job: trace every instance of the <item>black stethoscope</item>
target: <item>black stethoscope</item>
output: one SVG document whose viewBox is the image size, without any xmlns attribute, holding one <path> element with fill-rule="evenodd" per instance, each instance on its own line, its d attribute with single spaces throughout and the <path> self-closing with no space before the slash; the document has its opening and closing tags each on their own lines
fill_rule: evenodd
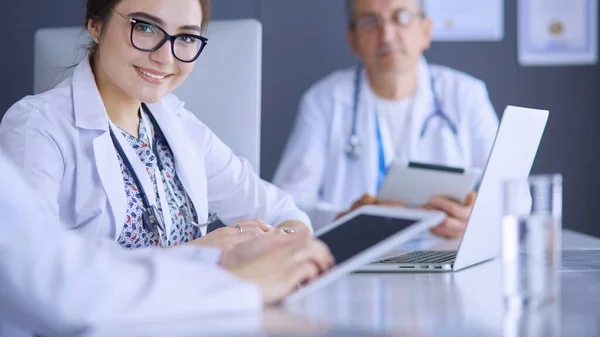
<svg viewBox="0 0 600 337">
<path fill-rule="evenodd" d="M 352 131 L 344 150 L 348 158 L 356 159 L 360 158 L 362 146 L 361 141 L 357 133 L 357 129 L 358 109 L 361 91 L 362 73 L 363 65 L 359 64 L 356 68 L 354 79 L 354 91 L 353 112 Z M 425 120 L 420 133 L 420 139 L 424 138 L 430 122 L 433 118 L 438 117 L 442 118 L 451 130 L 454 136 L 458 136 L 458 130 L 454 122 L 443 112 L 439 98 L 435 90 L 435 78 L 430 68 L 430 84 L 433 95 L 434 103 L 434 111 Z M 378 144 L 381 149 L 383 144 Z"/>
<path fill-rule="evenodd" d="M 154 139 L 149 143 L 157 161 L 157 166 L 164 184 L 172 195 L 180 211 L 186 222 L 197 227 L 205 227 L 216 220 L 218 214 L 214 213 L 209 215 L 209 219 L 205 224 L 201 225 L 194 221 L 191 213 L 192 205 L 187 194 L 184 189 L 183 193 L 186 200 L 187 207 L 181 204 L 178 200 L 167 178 L 162 161 L 157 148 L 159 138 L 163 141 L 170 150 L 168 142 L 156 120 L 146 105 L 142 102 L 142 110 L 141 115 L 145 111 L 149 117 L 155 133 Z M 124 164 L 128 169 L 140 194 L 145 211 L 143 212 L 142 219 L 143 225 L 151 232 L 155 232 L 157 228 L 164 232 L 166 231 L 164 220 L 160 214 L 156 205 L 152 205 L 144 188 L 131 163 L 110 126 L 110 135 L 115 148 L 122 159 Z M 148 135 L 151 130 L 146 130 Z"/>
</svg>

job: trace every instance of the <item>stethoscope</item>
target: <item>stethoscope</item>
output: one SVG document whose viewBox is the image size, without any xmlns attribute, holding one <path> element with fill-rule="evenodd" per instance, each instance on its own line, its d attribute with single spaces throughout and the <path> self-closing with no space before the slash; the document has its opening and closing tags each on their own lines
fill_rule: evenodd
<svg viewBox="0 0 600 337">
<path fill-rule="evenodd" d="M 362 73 L 363 65 L 359 64 L 356 68 L 354 79 L 353 115 L 352 127 L 352 131 L 346 144 L 344 150 L 348 158 L 353 159 L 357 159 L 360 157 L 362 148 L 362 143 L 358 135 L 357 130 L 358 110 L 361 91 Z M 430 122 L 433 118 L 438 117 L 442 118 L 451 130 L 454 136 L 458 136 L 458 130 L 454 122 L 443 112 L 439 98 L 435 90 L 435 78 L 430 68 L 430 84 L 433 95 L 434 103 L 434 111 L 425 120 L 420 133 L 420 139 L 423 139 L 427 131 Z"/>
<path fill-rule="evenodd" d="M 146 105 L 142 102 L 142 121 L 145 122 L 143 118 L 143 112 L 146 112 L 152 124 L 155 136 L 152 142 L 148 141 L 157 161 L 157 166 L 164 184 L 172 195 L 185 221 L 190 224 L 197 227 L 205 227 L 219 219 L 216 213 L 209 214 L 209 218 L 207 222 L 201 225 L 195 222 L 191 213 L 192 204 L 184 189 L 183 193 L 186 205 L 183 205 L 178 199 L 171 185 L 173 183 L 167 177 L 161 157 L 158 152 L 158 140 L 161 139 L 166 145 L 170 149 L 168 142 L 156 120 Z M 149 198 L 140 181 L 131 163 L 111 127 L 109 127 L 110 135 L 115 148 L 122 159 L 124 164 L 128 169 L 140 194 L 142 201 L 145 210 L 142 215 L 142 220 L 143 224 L 149 231 L 153 232 L 159 229 L 164 233 L 166 230 L 165 223 L 157 207 L 149 202 Z M 151 131 L 147 128 L 147 136 Z"/>
</svg>

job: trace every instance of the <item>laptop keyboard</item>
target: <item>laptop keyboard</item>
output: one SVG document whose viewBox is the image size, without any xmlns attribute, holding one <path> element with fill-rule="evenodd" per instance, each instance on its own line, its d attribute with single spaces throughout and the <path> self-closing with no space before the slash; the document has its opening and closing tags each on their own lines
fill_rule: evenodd
<svg viewBox="0 0 600 337">
<path fill-rule="evenodd" d="M 456 251 L 415 251 L 408 253 L 379 261 L 379 263 L 406 264 L 415 264 L 419 263 L 436 264 L 442 264 L 454 261 L 456 256 Z"/>
</svg>

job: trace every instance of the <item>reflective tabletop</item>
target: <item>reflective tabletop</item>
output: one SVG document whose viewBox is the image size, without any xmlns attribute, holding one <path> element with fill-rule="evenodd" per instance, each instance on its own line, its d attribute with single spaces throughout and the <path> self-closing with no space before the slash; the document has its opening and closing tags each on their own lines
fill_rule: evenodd
<svg viewBox="0 0 600 337">
<path fill-rule="evenodd" d="M 270 308 L 261 313 L 256 313 L 215 317 L 183 317 L 177 322 L 145 322 L 141 324 L 102 326 L 90 332 L 85 336 L 114 336 L 118 335 L 139 336 L 291 336 L 595 336 L 600 334 L 600 240 L 595 238 L 577 233 L 566 231 L 563 237 L 563 256 L 560 274 L 561 286 L 561 295 L 559 300 L 539 310 L 522 312 L 505 309 L 502 294 L 502 270 L 500 261 L 494 260 L 457 272 L 447 273 L 357 273 L 348 275 L 292 305 Z M 412 245 L 439 244 L 437 240 L 425 240 Z"/>
</svg>

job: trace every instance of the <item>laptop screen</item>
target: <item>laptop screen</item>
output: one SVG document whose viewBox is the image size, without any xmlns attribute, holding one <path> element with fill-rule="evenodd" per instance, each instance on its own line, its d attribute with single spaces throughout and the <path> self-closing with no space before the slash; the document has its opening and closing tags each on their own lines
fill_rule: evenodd
<svg viewBox="0 0 600 337">
<path fill-rule="evenodd" d="M 418 220 L 411 219 L 393 218 L 381 216 L 369 215 L 362 214 L 353 218 L 333 229 L 318 236 L 330 249 L 335 260 L 336 264 L 340 264 L 369 248 L 397 233 L 416 223 Z"/>
</svg>

